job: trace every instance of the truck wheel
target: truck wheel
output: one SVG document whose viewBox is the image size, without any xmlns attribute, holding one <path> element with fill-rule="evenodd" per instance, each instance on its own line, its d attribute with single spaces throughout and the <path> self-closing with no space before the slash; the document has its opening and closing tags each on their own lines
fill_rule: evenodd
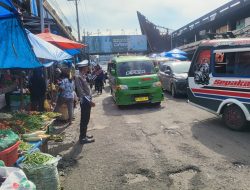
<svg viewBox="0 0 250 190">
<path fill-rule="evenodd" d="M 176 95 L 176 91 L 174 85 L 172 83 L 171 88 L 171 94 L 173 98 L 175 98 L 177 94 Z"/>
<path fill-rule="evenodd" d="M 159 107 L 160 107 L 161 103 L 162 102 L 156 102 L 152 104 L 154 105 L 152 106 Z"/>
<path fill-rule="evenodd" d="M 228 105 L 230 106 L 226 106 L 223 112 L 222 117 L 223 120 L 227 127 L 228 127 L 233 130 L 240 131 L 244 130 L 246 127 L 247 122 L 245 116 L 245 115 L 241 109 L 241 108 L 236 105 Z"/>
<path fill-rule="evenodd" d="M 123 105 L 117 105 L 117 107 L 121 110 L 125 109 L 125 106 Z"/>
</svg>

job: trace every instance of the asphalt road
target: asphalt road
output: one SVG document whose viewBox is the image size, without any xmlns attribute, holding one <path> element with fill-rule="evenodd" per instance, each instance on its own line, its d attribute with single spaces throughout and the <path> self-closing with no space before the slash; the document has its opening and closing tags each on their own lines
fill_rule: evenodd
<svg viewBox="0 0 250 190">
<path fill-rule="evenodd" d="M 118 110 L 108 92 L 94 98 L 97 105 L 92 111 L 89 133 L 94 135 L 96 142 L 91 144 L 83 145 L 77 144 L 79 119 L 79 112 L 73 126 L 65 130 L 66 134 L 66 141 L 62 144 L 51 149 L 52 152 L 63 155 L 63 158 L 59 165 L 62 185 L 65 190 L 92 190 L 97 189 L 112 190 L 129 189 L 133 190 L 178 189 L 238 189 L 250 189 L 250 182 L 249 178 L 250 170 L 250 132 L 235 132 L 230 130 L 225 127 L 219 118 L 207 112 L 193 106 L 187 103 L 185 98 L 172 99 L 168 94 L 165 94 L 165 99 L 160 108 L 147 105 L 131 106 Z"/>
</svg>

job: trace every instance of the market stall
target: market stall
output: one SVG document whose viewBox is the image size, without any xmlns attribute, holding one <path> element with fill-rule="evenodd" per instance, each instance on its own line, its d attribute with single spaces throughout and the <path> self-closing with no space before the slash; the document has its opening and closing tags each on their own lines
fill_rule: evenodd
<svg viewBox="0 0 250 190">
<path fill-rule="evenodd" d="M 30 93 L 23 87 L 27 86 L 27 83 L 30 72 L 34 69 L 38 71 L 36 68 L 42 68 L 42 65 L 35 54 L 25 31 L 22 25 L 17 11 L 10 0 L 0 0 L 0 24 L 1 28 L 0 33 L 0 49 L 0 64 L 1 78 L 11 77 L 11 80 L 1 83 L 3 93 L 11 91 L 5 89 L 11 86 L 10 81 L 15 81 L 14 86 L 17 82 L 17 89 L 11 94 L 10 98 L 20 102 L 19 112 L 0 113 L 0 161 L 0 185 L 0 189 L 12 189 L 13 187 L 16 189 L 23 186 L 27 189 L 41 189 L 51 190 L 58 189 L 60 185 L 57 170 L 57 164 L 59 159 L 50 155 L 42 153 L 44 145 L 46 146 L 46 141 L 50 140 L 51 136 L 49 133 L 51 126 L 54 120 L 59 115 L 57 113 L 49 112 L 34 112 L 24 111 L 25 95 Z M 23 169 L 13 168 L 10 166 L 17 166 Z M 5 76 L 6 72 L 10 74 L 10 76 Z M 28 182 L 27 178 L 32 180 L 32 182 Z M 66 55 L 64 51 L 62 55 Z M 25 186 L 29 184 L 29 188 Z"/>
<path fill-rule="evenodd" d="M 12 91 L 17 88 L 17 82 L 19 82 L 19 88 L 22 88 L 23 84 L 23 78 L 20 71 L 19 73 L 19 77 L 14 80 L 12 78 L 11 73 L 8 69 L 31 69 L 43 66 L 39 62 L 33 51 L 28 39 L 25 31 L 22 25 L 17 11 L 10 0 L 0 0 L 0 24 L 1 28 L 0 33 L 0 42 L 1 40 L 0 47 L 1 48 L 0 55 L 0 65 L 1 77 L 5 82 L 1 84 L 1 88 L 0 93 L 3 95 Z M 23 93 L 21 89 L 20 93 L 21 101 L 23 100 Z M 8 80 L 4 80 L 6 74 L 11 74 L 7 78 L 11 80 Z M 9 82 L 11 81 L 16 81 L 14 82 Z"/>
<path fill-rule="evenodd" d="M 36 185 L 37 189 L 54 189 L 55 187 L 59 187 L 59 180 L 56 166 L 58 162 L 59 158 L 56 158 L 48 154 L 42 153 L 47 151 L 44 147 L 46 147 L 48 141 L 56 138 L 53 136 L 49 135 L 50 129 L 56 117 L 60 116 L 60 114 L 52 112 L 15 112 L 8 114 L 4 113 L 0 113 L 0 160 L 4 161 L 5 165 L 9 167 L 15 165 L 18 167 L 22 168 L 27 177 Z M 54 176 L 53 180 L 47 179 L 45 173 L 48 172 L 52 172 L 51 175 Z M 38 172 L 41 176 L 37 176 Z M 42 178 L 43 182 L 40 182 Z M 43 175 L 40 173 L 43 172 Z"/>
</svg>

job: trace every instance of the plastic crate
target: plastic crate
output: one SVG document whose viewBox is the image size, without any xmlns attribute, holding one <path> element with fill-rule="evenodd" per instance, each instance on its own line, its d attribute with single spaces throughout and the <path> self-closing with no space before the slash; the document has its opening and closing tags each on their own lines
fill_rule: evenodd
<svg viewBox="0 0 250 190">
<path fill-rule="evenodd" d="M 20 143 L 19 141 L 17 142 L 13 145 L 5 150 L 1 151 L 0 154 L 0 160 L 3 160 L 4 161 L 6 166 L 10 166 L 14 165 L 18 158 L 18 148 Z"/>
</svg>

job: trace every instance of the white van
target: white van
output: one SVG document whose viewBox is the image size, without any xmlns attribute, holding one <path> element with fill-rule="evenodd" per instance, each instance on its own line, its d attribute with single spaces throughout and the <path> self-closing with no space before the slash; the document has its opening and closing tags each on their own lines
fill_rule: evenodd
<svg viewBox="0 0 250 190">
<path fill-rule="evenodd" d="M 201 43 L 194 54 L 190 68 L 188 78 L 188 94 L 189 102 L 216 114 L 221 115 L 226 125 L 233 130 L 242 130 L 247 127 L 248 121 L 250 121 L 250 38 L 235 38 L 231 39 L 224 39 L 208 40 Z"/>
</svg>

